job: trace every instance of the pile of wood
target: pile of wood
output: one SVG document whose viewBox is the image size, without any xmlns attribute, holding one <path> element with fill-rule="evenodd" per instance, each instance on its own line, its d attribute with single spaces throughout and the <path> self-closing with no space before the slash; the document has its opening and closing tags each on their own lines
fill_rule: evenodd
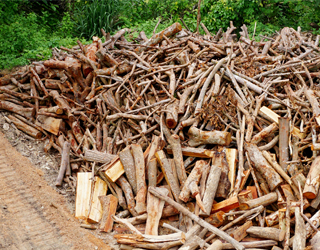
<svg viewBox="0 0 320 250">
<path fill-rule="evenodd" d="M 260 36 L 260 43 L 250 38 L 245 26 L 241 27 L 239 40 L 233 32 L 237 29 L 231 24 L 225 34 L 221 31 L 213 36 L 202 26 L 207 35 L 201 36 L 182 29 L 180 23 L 176 23 L 148 39 L 143 32 L 131 43 L 124 36 L 131 37 L 130 30 L 124 29 L 112 36 L 104 33 L 105 43 L 95 36 L 91 44 L 85 46 L 78 42 L 78 47 L 53 49 L 53 59 L 31 64 L 27 69 L 0 78 L 0 109 L 6 111 L 6 120 L 35 139 L 46 139 L 45 151 L 58 150 L 61 155 L 61 164 L 56 183 L 59 187 L 65 182 L 76 191 L 76 217 L 83 220 L 83 227 L 109 232 L 113 231 L 121 249 L 247 249 L 304 249 L 311 244 L 314 249 L 320 249 L 318 228 L 320 221 L 319 203 L 320 169 L 320 136 L 319 77 L 320 59 L 319 36 L 315 37 L 287 27 L 272 37 Z"/>
</svg>

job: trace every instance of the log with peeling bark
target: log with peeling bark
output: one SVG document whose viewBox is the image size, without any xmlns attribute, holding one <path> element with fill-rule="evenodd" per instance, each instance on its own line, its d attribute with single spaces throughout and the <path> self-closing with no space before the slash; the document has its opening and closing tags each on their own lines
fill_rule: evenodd
<svg viewBox="0 0 320 250">
<path fill-rule="evenodd" d="M 202 131 L 192 126 L 191 126 L 188 132 L 189 138 L 190 138 L 189 143 L 189 145 L 193 147 L 196 146 L 204 144 L 215 144 L 228 146 L 231 142 L 231 135 L 229 132 L 215 131 Z"/>
<path fill-rule="evenodd" d="M 109 232 L 112 230 L 113 226 L 113 221 L 112 216 L 115 215 L 116 210 L 117 208 L 118 200 L 115 196 L 111 195 L 106 195 L 108 196 L 98 196 L 99 199 L 101 203 L 103 212 L 100 225 L 100 230 L 105 232 Z"/>
<path fill-rule="evenodd" d="M 252 226 L 246 230 L 247 233 L 252 234 L 259 237 L 263 238 L 277 241 L 281 241 L 283 240 L 285 235 L 280 229 L 264 227 L 258 227 Z"/>
</svg>

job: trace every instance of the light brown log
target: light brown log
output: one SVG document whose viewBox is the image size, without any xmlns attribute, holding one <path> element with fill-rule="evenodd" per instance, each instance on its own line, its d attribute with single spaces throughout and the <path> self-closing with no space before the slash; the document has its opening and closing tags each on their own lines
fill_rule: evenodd
<svg viewBox="0 0 320 250">
<path fill-rule="evenodd" d="M 246 210 L 251 209 L 257 207 L 261 205 L 266 206 L 275 202 L 278 200 L 278 196 L 276 192 L 273 192 L 258 198 L 250 200 L 244 203 L 241 203 L 240 205 L 240 209 L 242 210 Z"/>
<path fill-rule="evenodd" d="M 258 143 L 278 130 L 278 126 L 277 123 L 272 123 L 272 124 L 262 130 L 254 136 L 252 138 L 250 142 L 251 143 L 253 143 L 258 144 Z"/>
<path fill-rule="evenodd" d="M 289 118 L 287 118 L 279 117 L 279 161 L 280 165 L 286 173 L 288 172 L 287 169 L 287 162 L 289 159 L 289 142 L 290 126 L 290 122 Z"/>
<path fill-rule="evenodd" d="M 155 157 L 155 153 L 162 148 L 161 142 L 162 142 L 160 137 L 156 136 L 155 135 L 152 139 L 150 148 L 147 159 L 146 164 L 148 176 L 148 185 L 151 186 L 156 186 L 157 178 L 157 171 L 158 173 L 157 166 L 157 162 Z"/>
<path fill-rule="evenodd" d="M 284 194 L 284 196 L 286 199 L 286 201 L 290 200 L 288 201 L 293 202 L 297 200 L 293 193 L 291 188 L 289 184 L 284 184 L 280 186 L 283 194 Z M 299 193 L 300 192 L 296 193 L 299 194 Z"/>
<path fill-rule="evenodd" d="M 180 189 L 178 179 L 174 178 L 174 173 L 173 175 L 172 169 L 168 160 L 165 155 L 164 151 L 160 150 L 156 152 L 155 155 L 159 164 L 160 164 L 163 175 L 164 174 L 166 181 L 168 184 L 176 201 L 180 200 L 179 199 Z"/>
<path fill-rule="evenodd" d="M 206 164 L 207 163 L 203 160 L 198 160 L 200 161 L 197 161 L 195 166 L 192 170 L 186 181 L 185 180 L 184 185 L 180 193 L 179 198 L 181 200 L 185 202 L 188 202 L 191 192 L 190 187 L 190 183 L 193 182 L 198 183 L 200 179 L 202 172 L 202 170 Z"/>
<path fill-rule="evenodd" d="M 147 213 L 143 213 L 145 214 L 134 216 L 136 217 L 132 217 L 125 219 L 133 225 L 137 225 L 142 224 L 146 222 L 148 216 Z M 117 216 L 118 217 L 120 218 L 118 213 Z"/>
<path fill-rule="evenodd" d="M 148 166 L 148 186 L 151 186 L 156 187 L 157 183 L 157 174 L 158 170 L 157 165 L 157 161 L 155 157 L 154 159 L 150 160 Z"/>
<path fill-rule="evenodd" d="M 214 151 L 212 150 L 202 148 L 186 147 L 181 147 L 182 152 L 183 156 L 193 157 L 206 158 L 212 158 L 214 154 Z M 173 154 L 173 151 L 171 146 L 169 145 L 170 146 L 166 147 L 166 150 L 168 154 Z"/>
<path fill-rule="evenodd" d="M 247 235 L 247 234 L 246 230 L 252 226 L 253 225 L 251 220 L 244 223 L 244 224 L 240 226 L 231 233 L 230 236 L 234 238 L 234 239 L 238 241 L 242 241 L 242 239 L 244 239 Z"/>
<path fill-rule="evenodd" d="M 279 209 L 278 213 L 279 219 L 279 228 L 281 232 L 281 233 L 285 233 L 286 231 L 286 208 L 281 208 L 283 209 Z"/>
<path fill-rule="evenodd" d="M 82 143 L 82 140 L 84 136 L 79 123 L 78 121 L 74 121 L 71 126 L 72 128 L 73 135 L 74 135 L 76 139 L 79 144 Z"/>
<path fill-rule="evenodd" d="M 147 46 L 154 46 L 160 43 L 164 38 L 164 36 L 169 37 L 181 31 L 182 28 L 180 24 L 178 23 L 174 23 L 174 24 L 170 26 L 164 30 L 159 33 L 155 34 L 148 42 L 144 43 L 145 46 L 139 47 L 134 50 L 136 51 L 134 52 L 139 53 L 147 49 Z"/>
<path fill-rule="evenodd" d="M 202 210 L 199 215 L 204 216 L 209 216 L 211 211 L 212 206 L 215 196 L 218 186 L 220 178 L 221 172 L 222 171 L 220 167 L 215 163 L 217 162 L 213 161 L 213 165 L 211 166 L 209 174 L 207 180 L 205 188 L 205 192 L 203 196 L 203 202 L 206 212 L 205 214 Z"/>
<path fill-rule="evenodd" d="M 262 151 L 262 153 L 263 155 L 273 168 L 282 176 L 284 180 L 286 180 L 291 187 L 292 187 L 296 194 L 298 194 L 299 193 L 296 187 L 293 183 L 291 179 L 286 173 L 283 169 L 271 156 L 267 151 Z"/>
<path fill-rule="evenodd" d="M 33 127 L 32 127 L 19 119 L 11 115 L 9 115 L 7 116 L 14 125 L 20 130 L 27 134 L 36 139 L 40 139 L 42 136 L 42 132 Z"/>
<path fill-rule="evenodd" d="M 317 195 L 319 190 L 320 182 L 320 156 L 319 156 L 315 158 L 310 168 L 306 181 L 303 191 L 303 196 L 307 198 L 308 199 L 312 199 L 316 198 Z"/>
<path fill-rule="evenodd" d="M 88 172 L 81 172 L 77 173 L 77 184 L 76 195 L 75 216 L 76 218 L 84 220 L 88 217 L 90 210 L 90 205 L 91 193 L 93 182 L 91 179 L 92 175 L 92 173 Z"/>
<path fill-rule="evenodd" d="M 170 204 L 171 205 L 175 207 L 181 212 L 193 220 L 201 226 L 205 227 L 207 229 L 218 236 L 232 244 L 236 249 L 240 250 L 244 250 L 244 247 L 239 244 L 240 243 L 234 240 L 234 239 L 224 232 L 214 227 L 205 221 L 201 219 L 197 216 L 195 215 L 187 209 L 170 198 L 168 197 L 163 196 L 154 189 L 156 188 L 150 187 L 149 192 L 158 197 L 164 200 Z"/>
<path fill-rule="evenodd" d="M 281 229 L 265 227 L 259 227 L 253 226 L 247 229 L 247 233 L 249 233 L 262 238 L 278 241 L 282 241 L 284 239 L 285 233 L 280 230 Z"/>
<path fill-rule="evenodd" d="M 184 240 L 180 240 L 168 242 L 152 243 L 140 241 L 132 239 L 117 239 L 117 243 L 120 244 L 127 244 L 136 248 L 133 249 L 135 249 L 139 248 L 146 249 L 163 250 L 172 248 L 176 246 L 182 245 L 184 242 Z"/>
<path fill-rule="evenodd" d="M 93 189 L 93 193 L 91 194 L 92 198 L 91 199 L 90 212 L 88 216 L 88 222 L 92 223 L 96 223 L 100 222 L 101 219 L 103 214 L 102 205 L 99 198 L 101 196 L 105 196 L 107 192 L 107 185 L 101 178 L 97 177 L 95 177 L 94 187 Z"/>
<path fill-rule="evenodd" d="M 66 100 L 60 96 L 59 92 L 55 90 L 51 90 L 49 94 L 53 99 L 56 104 L 57 105 L 63 110 L 65 111 L 68 116 L 68 117 L 72 123 L 73 121 L 74 123 L 75 119 L 71 111 L 71 107 L 70 106 Z"/>
<path fill-rule="evenodd" d="M 147 214 L 147 216 L 145 234 L 150 235 L 158 235 L 158 231 L 159 223 L 162 213 L 165 202 L 162 200 L 149 193 L 148 193 Z M 168 195 L 169 191 L 167 190 L 169 189 L 157 187 L 159 188 L 156 188 L 158 192 L 162 193 L 162 195 Z"/>
<path fill-rule="evenodd" d="M 137 186 L 136 205 L 135 210 L 136 210 L 138 214 L 142 214 L 146 212 L 146 202 L 147 190 L 145 172 L 145 163 L 142 148 L 139 144 L 132 144 L 131 147 L 135 165 L 136 175 Z"/>
<path fill-rule="evenodd" d="M 100 196 L 98 197 L 101 203 L 103 212 L 100 226 L 100 230 L 105 232 L 109 232 L 112 230 L 113 226 L 113 221 L 112 216 L 114 216 L 115 215 L 118 203 L 118 199 L 114 196 L 110 194 L 111 195 L 104 196 Z"/>
<path fill-rule="evenodd" d="M 300 207 L 295 207 L 295 233 L 293 241 L 293 250 L 301 250 L 305 249 L 306 245 L 306 230 L 304 222 L 304 220 L 301 215 L 300 212 Z"/>
<path fill-rule="evenodd" d="M 174 160 L 179 181 L 179 182 L 181 186 L 184 185 L 185 182 L 187 178 L 187 176 L 183 162 L 183 157 L 181 148 L 181 144 L 180 139 L 178 135 L 177 135 L 174 134 L 170 136 L 170 138 L 169 142 L 172 148 L 173 154 L 174 156 Z"/>
<path fill-rule="evenodd" d="M 137 213 L 135 210 L 135 203 L 134 196 L 132 190 L 132 188 L 127 180 L 124 176 L 120 176 L 117 182 L 120 186 L 123 191 L 124 194 L 126 198 L 127 207 L 130 212 L 134 217 L 135 215 L 136 217 Z"/>
<path fill-rule="evenodd" d="M 225 148 L 224 150 L 226 155 L 226 159 L 228 164 L 229 171 L 228 174 L 228 178 L 230 182 L 231 186 L 230 188 L 230 192 L 232 192 L 235 186 L 236 172 L 237 163 L 236 165 L 237 159 L 238 152 L 237 149 L 233 148 Z"/>
<path fill-rule="evenodd" d="M 217 131 L 203 131 L 192 126 L 191 126 L 188 132 L 189 138 L 189 145 L 193 147 L 196 146 L 204 144 L 215 144 L 227 146 L 231 143 L 231 135 L 229 132 Z"/>
<path fill-rule="evenodd" d="M 250 160 L 253 162 L 254 166 L 264 178 L 267 182 L 270 189 L 272 191 L 283 181 L 279 174 L 273 169 L 263 156 L 263 155 L 257 146 L 257 145 L 249 143 L 245 143 L 245 147 L 248 153 Z"/>
<path fill-rule="evenodd" d="M 116 156 L 117 155 L 112 155 L 107 153 L 103 153 L 96 150 L 92 150 L 87 149 L 84 153 L 84 160 L 89 161 L 93 161 L 101 163 L 108 163 L 112 161 Z"/>
<path fill-rule="evenodd" d="M 147 243 L 148 242 L 152 243 L 169 242 L 179 240 L 181 240 L 184 244 L 185 240 L 185 236 L 184 232 L 180 232 L 182 231 L 174 233 L 165 235 L 157 235 L 137 234 L 119 234 L 114 236 L 117 240 L 121 239 L 122 240 L 134 240 Z"/>
<path fill-rule="evenodd" d="M 56 180 L 55 186 L 61 186 L 63 181 L 64 176 L 67 170 L 67 168 L 70 168 L 70 150 L 71 144 L 67 141 L 65 141 L 63 145 L 62 152 L 61 162 L 58 176 Z"/>
<path fill-rule="evenodd" d="M 234 196 L 212 205 L 211 213 L 217 212 L 218 211 L 222 211 L 227 212 L 238 207 L 239 207 L 238 197 Z"/>
<path fill-rule="evenodd" d="M 130 147 L 126 147 L 126 148 L 122 150 L 119 154 L 119 157 L 121 162 L 123 166 L 128 180 L 133 190 L 134 194 L 137 194 L 137 187 L 136 174 L 134 162 L 134 159 L 131 152 Z"/>
</svg>

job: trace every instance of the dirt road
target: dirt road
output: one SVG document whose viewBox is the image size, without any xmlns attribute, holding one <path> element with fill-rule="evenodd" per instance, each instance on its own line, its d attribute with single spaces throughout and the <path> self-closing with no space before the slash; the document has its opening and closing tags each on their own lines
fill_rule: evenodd
<svg viewBox="0 0 320 250">
<path fill-rule="evenodd" d="M 32 165 L 29 160 L 16 151 L 10 144 L 0 131 L 0 249 L 13 250 L 51 250 L 55 249 L 59 250 L 80 249 L 97 249 L 110 250 L 109 246 L 103 243 L 103 241 L 90 234 L 87 230 L 79 227 L 79 223 L 68 210 L 63 196 L 60 195 L 48 185 L 43 177 L 43 172 Z"/>
</svg>

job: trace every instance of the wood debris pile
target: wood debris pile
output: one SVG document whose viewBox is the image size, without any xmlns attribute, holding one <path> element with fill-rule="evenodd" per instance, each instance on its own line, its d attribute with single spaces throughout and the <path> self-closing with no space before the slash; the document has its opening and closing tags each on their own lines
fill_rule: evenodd
<svg viewBox="0 0 320 250">
<path fill-rule="evenodd" d="M 62 48 L 53 50 L 53 59 L 32 64 L 23 72 L 18 72 L 0 78 L 0 109 L 11 112 L 6 118 L 12 124 L 34 138 L 46 138 L 46 150 L 55 149 L 61 153 L 61 165 L 56 185 L 61 186 L 63 181 L 76 190 L 76 217 L 86 221 L 84 227 L 109 232 L 118 232 L 115 236 L 122 249 L 198 249 L 242 249 L 246 248 L 265 249 L 302 249 L 313 244 L 313 249 L 320 249 L 317 229 L 320 224 L 319 194 L 320 178 L 320 136 L 319 78 L 320 56 L 319 39 L 290 28 L 284 28 L 273 38 L 261 36 L 261 43 L 250 39 L 246 27 L 242 25 L 239 40 L 233 32 L 237 29 L 231 24 L 225 33 L 220 31 L 214 37 L 207 31 L 205 37 L 182 30 L 180 23 L 176 23 L 149 39 L 141 32 L 138 40 L 129 43 L 123 35 L 131 30 L 122 29 L 112 37 L 105 33 L 106 43 L 94 36 L 92 44 L 85 46 L 78 42 L 79 46 L 72 49 Z"/>
</svg>

